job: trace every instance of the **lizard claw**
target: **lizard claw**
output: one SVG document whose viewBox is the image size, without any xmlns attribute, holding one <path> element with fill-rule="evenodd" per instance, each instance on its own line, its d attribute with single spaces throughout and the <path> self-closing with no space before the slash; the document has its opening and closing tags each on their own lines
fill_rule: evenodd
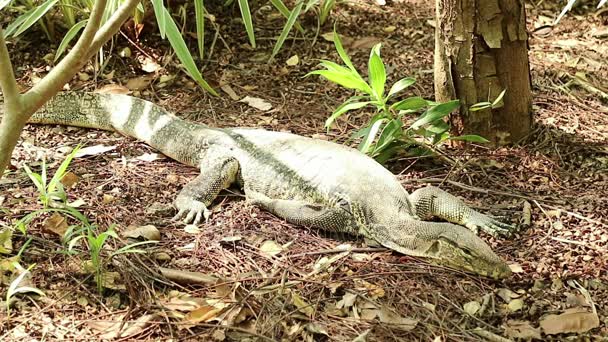
<svg viewBox="0 0 608 342">
<path fill-rule="evenodd" d="M 516 227 L 512 225 L 505 223 L 499 221 L 489 216 L 483 214 L 477 213 L 477 215 L 473 215 L 468 221 L 465 226 L 474 232 L 477 233 L 479 229 L 483 230 L 485 233 L 489 234 L 494 237 L 510 237 L 516 229 Z"/>
<path fill-rule="evenodd" d="M 178 198 L 173 205 L 178 209 L 178 213 L 171 219 L 174 221 L 181 221 L 187 224 L 192 223 L 190 224 L 198 225 L 204 217 L 205 223 L 210 218 L 211 212 L 205 205 L 203 202 L 194 199 Z"/>
</svg>

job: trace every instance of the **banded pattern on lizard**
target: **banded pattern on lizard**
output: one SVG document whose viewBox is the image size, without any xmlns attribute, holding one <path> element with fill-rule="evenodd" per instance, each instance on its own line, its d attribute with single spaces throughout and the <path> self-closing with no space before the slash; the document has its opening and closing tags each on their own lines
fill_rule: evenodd
<svg viewBox="0 0 608 342">
<path fill-rule="evenodd" d="M 199 223 L 210 215 L 208 208 L 221 190 L 235 183 L 243 187 L 247 200 L 290 222 L 326 230 L 362 236 L 403 254 L 428 258 L 444 265 L 493 278 L 503 278 L 511 273 L 507 264 L 476 234 L 479 229 L 493 235 L 508 235 L 513 227 L 471 209 L 459 199 L 435 187 L 422 188 L 409 195 L 394 175 L 371 158 L 354 149 L 331 142 L 313 139 L 293 134 L 246 128 L 219 129 L 181 120 L 153 103 L 125 95 L 85 93 L 63 93 L 58 95 L 32 117 L 31 123 L 68 125 L 114 131 L 141 140 L 177 161 L 200 169 L 200 175 L 184 187 L 173 202 L 178 210 L 177 218 L 189 222 Z M 449 222 L 422 221 L 434 216 Z"/>
</svg>

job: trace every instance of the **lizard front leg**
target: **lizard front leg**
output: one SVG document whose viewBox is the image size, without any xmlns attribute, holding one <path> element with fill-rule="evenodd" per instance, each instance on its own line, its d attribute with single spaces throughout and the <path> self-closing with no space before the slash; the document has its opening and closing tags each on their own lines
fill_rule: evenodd
<svg viewBox="0 0 608 342">
<path fill-rule="evenodd" d="M 216 158 L 212 160 L 203 160 L 201 163 L 201 174 L 183 188 L 174 201 L 174 205 L 178 210 L 177 215 L 172 220 L 182 220 L 185 223 L 199 224 L 203 217 L 207 220 L 210 216 L 210 212 L 208 208 L 221 190 L 228 188 L 236 179 L 239 169 L 239 163 L 234 157 L 226 157 L 224 158 Z"/>
<path fill-rule="evenodd" d="M 410 199 L 416 211 L 416 215 L 423 219 L 428 219 L 432 217 L 438 217 L 450 222 L 464 226 L 476 233 L 480 229 L 493 236 L 509 236 L 515 228 L 514 226 L 500 222 L 491 217 L 476 211 L 468 206 L 460 199 L 436 187 L 428 186 L 417 190 L 410 195 Z"/>
</svg>

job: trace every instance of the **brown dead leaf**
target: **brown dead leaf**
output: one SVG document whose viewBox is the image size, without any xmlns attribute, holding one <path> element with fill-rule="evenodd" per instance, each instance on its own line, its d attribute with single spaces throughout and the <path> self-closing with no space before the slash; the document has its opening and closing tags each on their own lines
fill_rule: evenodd
<svg viewBox="0 0 608 342">
<path fill-rule="evenodd" d="M 135 239 L 142 239 L 148 241 L 160 241 L 161 237 L 160 232 L 154 225 L 147 225 L 135 227 L 131 226 L 127 228 L 127 229 L 122 235 L 125 237 Z"/>
<path fill-rule="evenodd" d="M 540 328 L 535 328 L 531 326 L 530 322 L 524 321 L 509 320 L 505 326 L 504 325 L 505 331 L 505 335 L 511 338 L 534 339 L 541 339 Z"/>
<path fill-rule="evenodd" d="M 43 225 L 43 231 L 49 233 L 53 233 L 60 237 L 63 237 L 68 228 L 67 219 L 62 215 L 56 212 L 52 214 L 49 218 L 46 219 Z"/>
<path fill-rule="evenodd" d="M 345 43 L 344 45 L 353 49 L 363 49 L 367 50 L 370 49 L 377 44 L 381 42 L 381 38 L 374 37 L 368 36 L 370 37 L 361 37 L 355 40 L 353 40 L 351 44 L 347 44 Z"/>
<path fill-rule="evenodd" d="M 273 107 L 270 103 L 263 99 L 255 97 L 247 96 L 239 101 L 247 104 L 252 107 L 262 111 L 267 111 L 269 110 Z"/>
<path fill-rule="evenodd" d="M 313 316 L 315 311 L 313 306 L 308 303 L 303 299 L 295 292 L 291 291 L 292 302 L 301 313 L 303 313 L 309 317 Z"/>
<path fill-rule="evenodd" d="M 95 91 L 96 93 L 107 94 L 128 94 L 132 92 L 126 87 L 121 85 L 115 84 L 109 84 L 104 86 L 103 86 Z"/>
<path fill-rule="evenodd" d="M 133 91 L 134 90 L 142 90 L 147 88 L 151 83 L 154 78 L 154 75 L 146 75 L 144 76 L 143 76 L 132 78 L 127 81 L 126 86 L 129 90 Z"/>
<path fill-rule="evenodd" d="M 385 306 L 382 306 L 378 313 L 378 318 L 380 322 L 394 325 L 400 329 L 407 331 L 414 329 L 418 323 L 417 320 L 404 317 L 398 314 Z"/>
<path fill-rule="evenodd" d="M 226 84 L 224 84 L 219 88 L 227 94 L 228 94 L 231 99 L 235 101 L 238 101 L 240 98 L 232 88 L 230 85 Z"/>
<path fill-rule="evenodd" d="M 187 323 L 195 324 L 201 322 L 208 322 L 214 319 L 222 312 L 223 308 L 218 308 L 212 305 L 204 305 L 194 310 L 189 312 L 184 319 Z"/>
<path fill-rule="evenodd" d="M 581 308 L 566 309 L 563 313 L 557 315 L 551 314 L 544 317 L 540 322 L 540 326 L 546 334 L 575 333 L 582 333 L 599 326 L 599 318 L 597 313 L 588 311 Z"/>
<path fill-rule="evenodd" d="M 72 172 L 67 172 L 62 178 L 60 181 L 63 185 L 65 188 L 69 188 L 76 184 L 78 182 L 79 178 L 77 175 Z"/>
<path fill-rule="evenodd" d="M 147 325 L 152 321 L 158 318 L 158 314 L 148 314 L 138 318 L 134 321 L 123 322 L 123 317 L 122 316 L 113 321 L 88 321 L 87 325 L 92 329 L 102 333 L 99 337 L 104 340 L 120 338 L 126 338 L 134 336 L 142 332 Z"/>
</svg>

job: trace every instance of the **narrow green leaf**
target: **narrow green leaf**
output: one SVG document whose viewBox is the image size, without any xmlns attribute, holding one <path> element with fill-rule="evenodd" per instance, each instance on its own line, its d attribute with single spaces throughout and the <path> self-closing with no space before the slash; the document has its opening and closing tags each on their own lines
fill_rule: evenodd
<svg viewBox="0 0 608 342">
<path fill-rule="evenodd" d="M 324 0 L 321 6 L 319 18 L 321 26 L 322 24 L 323 26 L 335 5 L 336 1 L 337 0 Z"/>
<path fill-rule="evenodd" d="M 195 14 L 197 34 L 197 39 L 199 54 L 200 59 L 203 60 L 204 54 L 204 45 L 205 23 L 205 16 L 204 18 L 205 10 L 203 0 L 194 0 Z"/>
<path fill-rule="evenodd" d="M 493 102 L 491 105 L 492 108 L 498 108 L 502 106 L 500 104 L 503 99 L 506 92 L 506 89 L 504 89 Z"/>
<path fill-rule="evenodd" d="M 389 98 L 394 95 L 398 93 L 408 87 L 414 84 L 416 81 L 414 78 L 410 77 L 406 77 L 394 83 L 389 92 L 388 95 Z"/>
<path fill-rule="evenodd" d="M 346 103 L 337 108 L 327 120 L 326 119 L 325 126 L 328 130 L 329 129 L 331 125 L 338 117 L 347 112 L 351 110 L 359 109 L 369 104 L 369 102 L 356 102 L 354 103 Z"/>
<path fill-rule="evenodd" d="M 360 148 L 360 151 L 367 154 L 382 124 L 388 120 L 386 119 L 380 119 L 373 123 L 371 127 Z"/>
<path fill-rule="evenodd" d="M 36 8 L 33 12 L 28 15 L 19 28 L 14 34 L 15 37 L 18 36 L 39 20 L 43 16 L 59 1 L 57 0 L 48 0 Z"/>
<path fill-rule="evenodd" d="M 342 73 L 325 70 L 315 70 L 306 75 L 317 74 L 322 76 L 333 82 L 350 89 L 356 89 L 371 95 L 372 91 L 368 84 L 363 81 L 351 73 Z"/>
<path fill-rule="evenodd" d="M 441 134 L 449 130 L 450 127 L 449 124 L 443 121 L 439 120 L 434 123 L 428 127 L 427 126 L 426 130 L 435 134 Z"/>
<path fill-rule="evenodd" d="M 77 146 L 65 159 L 60 165 L 59 167 L 48 184 L 47 192 L 54 193 L 58 187 L 60 181 L 65 174 L 71 162 L 76 154 L 80 150 L 80 146 Z"/>
<path fill-rule="evenodd" d="M 300 0 L 295 7 L 288 18 L 287 22 L 284 26 L 282 31 L 273 49 L 272 55 L 271 55 L 270 59 L 273 59 L 279 51 L 287 37 L 300 13 L 304 2 Z"/>
<path fill-rule="evenodd" d="M 270 0 L 270 1 L 275 8 L 287 19 L 291 16 L 291 12 L 287 7 L 282 0 Z M 304 33 L 304 30 L 300 24 L 296 21 L 297 22 L 293 25 L 302 33 Z"/>
<path fill-rule="evenodd" d="M 177 56 L 190 76 L 204 89 L 213 95 L 218 96 L 217 92 L 212 88 L 209 85 L 202 77 L 191 55 L 179 30 L 177 26 L 167 10 L 163 6 L 163 10 L 167 27 L 166 30 L 167 37 Z"/>
<path fill-rule="evenodd" d="M 59 58 L 63 53 L 67 47 L 68 45 L 78 33 L 86 24 L 88 22 L 88 18 L 79 22 L 70 28 L 70 29 L 66 34 L 58 47 L 57 51 L 55 55 L 54 61 L 57 61 Z"/>
<path fill-rule="evenodd" d="M 13 0 L 0 0 L 0 10 L 1 10 L 11 2 Z"/>
<path fill-rule="evenodd" d="M 380 50 L 381 44 L 379 43 L 374 46 L 371 51 L 368 64 L 370 83 L 375 94 L 378 100 L 382 99 L 384 94 L 384 88 L 386 81 L 386 74 L 385 67 L 380 56 Z"/>
<path fill-rule="evenodd" d="M 342 73 L 344 73 L 355 74 L 348 68 L 340 65 L 334 62 L 325 60 L 320 61 L 320 65 L 326 68 L 327 70 L 332 71 L 336 71 Z"/>
<path fill-rule="evenodd" d="M 415 130 L 420 127 L 433 122 L 442 118 L 448 115 L 459 106 L 459 100 L 451 100 L 453 101 L 445 102 L 433 107 L 423 114 L 417 121 L 412 124 L 411 128 Z"/>
<path fill-rule="evenodd" d="M 421 97 L 411 97 L 400 101 L 393 104 L 390 108 L 394 110 L 410 110 L 415 111 L 420 109 L 428 105 L 428 101 L 424 99 Z"/>
<path fill-rule="evenodd" d="M 7 25 L 6 29 L 4 31 L 4 36 L 7 37 L 11 36 L 23 23 L 36 9 L 37 8 L 33 8 L 21 15 L 11 22 L 11 23 Z"/>
<path fill-rule="evenodd" d="M 354 72 L 358 75 L 359 75 L 358 71 L 355 68 L 350 59 L 348 55 L 344 49 L 340 38 L 338 33 L 336 31 L 336 26 L 334 26 L 333 37 L 334 44 L 338 53 L 340 57 L 344 63 L 346 65 Z"/>
<path fill-rule="evenodd" d="M 44 193 L 46 190 L 45 184 L 43 183 L 41 175 L 38 174 L 33 172 L 25 163 L 23 167 L 25 171 L 28 176 L 32 181 L 40 193 Z"/>
<path fill-rule="evenodd" d="M 255 36 L 253 27 L 252 18 L 250 11 L 248 0 L 238 0 L 238 2 L 242 17 L 244 24 L 251 45 L 254 49 L 256 47 Z"/>
<path fill-rule="evenodd" d="M 394 141 L 398 139 L 402 136 L 402 128 L 403 124 L 401 120 L 397 119 L 393 119 L 388 122 L 383 129 L 379 136 L 378 141 L 374 149 L 374 153 L 378 153 L 385 148 Z"/>
<path fill-rule="evenodd" d="M 151 0 L 156 19 L 157 19 L 158 26 L 160 35 L 162 39 L 165 39 L 166 35 L 166 19 L 164 13 L 166 9 L 165 8 L 163 4 L 162 0 Z"/>
<path fill-rule="evenodd" d="M 461 135 L 463 136 L 449 137 L 450 140 L 455 140 L 472 142 L 479 143 L 487 143 L 490 141 L 478 135 Z"/>
<path fill-rule="evenodd" d="M 480 102 L 475 104 L 474 104 L 469 107 L 469 111 L 473 112 L 482 110 L 486 109 L 491 108 L 492 104 L 493 103 L 487 102 Z"/>
</svg>

